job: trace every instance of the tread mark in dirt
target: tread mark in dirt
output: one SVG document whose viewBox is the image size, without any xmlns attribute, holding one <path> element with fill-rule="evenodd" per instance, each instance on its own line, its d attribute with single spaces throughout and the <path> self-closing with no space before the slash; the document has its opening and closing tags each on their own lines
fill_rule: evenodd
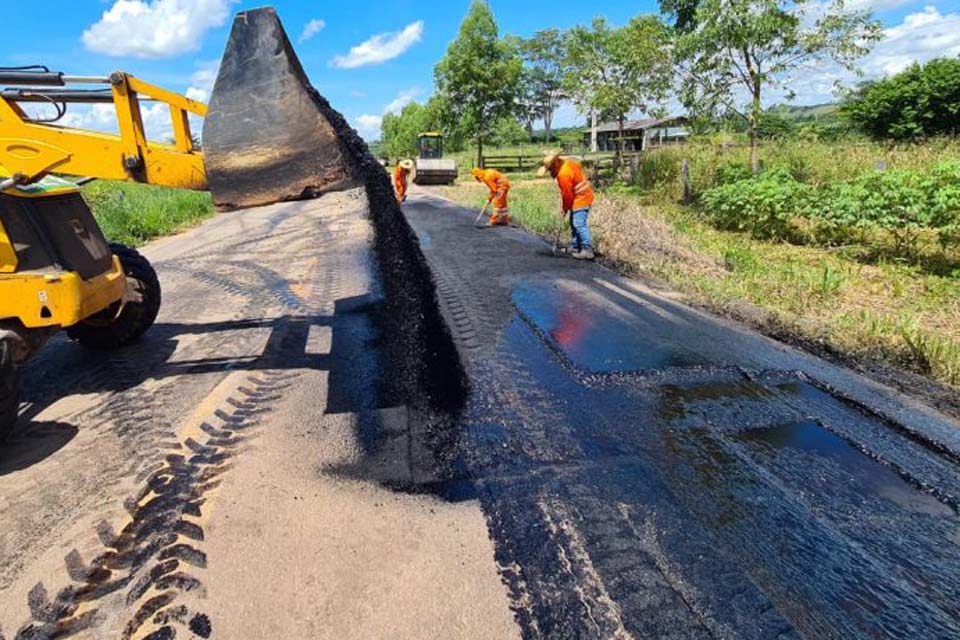
<svg viewBox="0 0 960 640">
<path fill-rule="evenodd" d="M 165 459 L 150 464 L 150 473 L 143 473 L 141 490 L 123 502 L 131 520 L 118 535 L 103 521 L 95 529 L 106 550 L 87 565 L 75 549 L 65 559 L 68 575 L 76 584 L 63 588 L 52 600 L 41 583 L 29 593 L 33 622 L 23 627 L 14 640 L 67 637 L 103 623 L 98 610 L 89 608 L 101 599 L 125 590 L 124 605 L 137 609 L 127 623 L 122 638 L 175 638 L 177 626 L 187 628 L 197 637 L 210 638 L 214 629 L 208 615 L 197 612 L 188 622 L 189 608 L 176 602 L 179 594 L 203 594 L 203 585 L 197 571 L 206 567 L 206 556 L 198 544 L 205 540 L 202 525 L 189 519 L 201 516 L 206 493 L 220 484 L 220 476 L 231 468 L 230 460 L 250 437 L 250 431 L 298 374 L 266 368 L 248 376 L 214 413 L 215 423 L 204 422 L 198 427 L 207 437 L 201 442 L 191 437 L 177 442 L 170 425 L 166 437 L 170 441 Z M 279 316 L 268 325 L 274 327 L 265 351 L 252 366 L 285 367 L 296 360 L 298 320 L 310 322 L 322 307 L 332 307 L 331 297 L 341 289 L 337 271 L 315 263 L 304 298 L 293 295 L 289 282 L 271 269 L 250 263 L 225 265 L 233 272 L 254 273 L 275 304 L 269 308 L 300 311 L 303 317 Z M 132 431 L 138 420 L 148 419 L 152 410 L 139 407 L 132 413 L 124 404 L 130 400 L 113 396 L 86 413 L 108 412 L 112 406 L 127 417 Z M 213 333 L 201 337 L 210 339 L 204 352 L 214 354 L 229 342 L 236 344 L 237 336 Z M 234 280 L 201 270 L 202 276 L 184 270 L 185 274 L 214 286 L 230 288 Z M 256 302 L 262 309 L 263 301 L 254 297 L 264 291 L 258 287 L 234 288 L 245 295 L 245 309 Z M 159 391 L 175 394 L 175 385 L 171 382 Z M 330 232 L 325 228 L 318 230 L 321 244 Z"/>
<path fill-rule="evenodd" d="M 181 593 L 203 592 L 202 580 L 193 572 L 206 566 L 206 555 L 196 544 L 204 539 L 202 527 L 188 518 L 200 516 L 207 492 L 218 486 L 222 474 L 230 469 L 230 460 L 258 424 L 258 416 L 271 409 L 267 403 L 288 386 L 296 374 L 265 370 L 246 377 L 247 393 L 230 396 L 235 412 L 222 414 L 228 419 L 220 427 L 206 426 L 217 433 L 201 444 L 188 438 L 185 445 L 190 452 L 173 451 L 167 454 L 164 467 L 152 473 L 138 493 L 124 501 L 132 519 L 119 533 L 113 533 L 108 523 L 101 523 L 96 530 L 107 550 L 86 564 L 75 549 L 65 559 L 68 576 L 76 583 L 64 588 L 51 598 L 41 582 L 30 591 L 29 602 L 34 622 L 21 629 L 15 638 L 19 640 L 66 637 L 92 627 L 97 621 L 96 608 L 77 615 L 80 608 L 126 588 L 126 605 L 137 608 L 121 637 L 125 640 L 131 638 L 153 617 L 165 625 L 145 637 L 163 637 L 171 623 L 186 625 L 182 611 L 164 615 L 163 610 L 173 604 Z M 198 613 L 191 624 L 210 633 L 210 619 Z"/>
</svg>

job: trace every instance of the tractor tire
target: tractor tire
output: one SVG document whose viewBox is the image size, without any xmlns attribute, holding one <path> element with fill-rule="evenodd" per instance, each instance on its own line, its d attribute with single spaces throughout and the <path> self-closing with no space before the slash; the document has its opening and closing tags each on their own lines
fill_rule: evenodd
<svg viewBox="0 0 960 640">
<path fill-rule="evenodd" d="M 70 338 L 89 348 L 100 350 L 116 349 L 132 343 L 142 336 L 154 323 L 158 314 L 161 302 L 161 287 L 156 273 L 149 261 L 134 249 L 120 244 L 110 244 L 112 252 L 119 258 L 127 279 L 128 292 L 132 288 L 139 296 L 141 300 L 121 302 L 67 329 L 67 333 Z"/>
<path fill-rule="evenodd" d="M 0 341 L 0 441 L 4 440 L 12 434 L 17 420 L 20 400 L 19 373 L 14 358 L 13 349 L 8 341 Z"/>
</svg>

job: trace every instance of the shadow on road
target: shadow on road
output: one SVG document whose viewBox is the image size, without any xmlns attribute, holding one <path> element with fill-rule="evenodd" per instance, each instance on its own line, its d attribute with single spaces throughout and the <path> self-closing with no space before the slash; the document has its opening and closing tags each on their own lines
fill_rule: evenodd
<svg viewBox="0 0 960 640">
<path fill-rule="evenodd" d="M 29 467 L 41 461 L 54 454 L 68 444 L 80 430 L 74 425 L 58 422 L 41 422 L 29 425 L 29 429 L 4 443 L 0 457 L 0 477 Z"/>
<path fill-rule="evenodd" d="M 25 468 L 61 449 L 85 426 L 32 421 L 47 408 L 66 396 L 92 394 L 111 395 L 131 393 L 130 402 L 141 402 L 137 388 L 148 380 L 161 381 L 175 377 L 245 371 L 327 370 L 328 374 L 326 414 L 350 413 L 356 416 L 356 437 L 365 454 L 377 450 L 384 435 L 379 410 L 404 405 L 401 389 L 384 374 L 379 301 L 370 295 L 338 300 L 333 315 L 285 315 L 279 317 L 203 323 L 157 323 L 137 344 L 112 352 L 92 351 L 60 338 L 23 370 L 25 401 L 17 435 L 0 450 L 0 475 Z"/>
</svg>

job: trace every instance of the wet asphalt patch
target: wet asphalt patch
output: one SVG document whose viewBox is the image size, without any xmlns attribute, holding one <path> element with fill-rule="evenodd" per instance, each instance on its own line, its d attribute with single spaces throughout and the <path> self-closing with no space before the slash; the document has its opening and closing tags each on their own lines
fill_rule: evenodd
<svg viewBox="0 0 960 640">
<path fill-rule="evenodd" d="M 452 479 L 474 482 L 495 543 L 497 559 L 525 638 L 639 637 L 678 638 L 856 638 L 953 637 L 960 635 L 960 519 L 957 515 L 960 475 L 954 452 L 923 428 L 930 420 L 918 414 L 916 423 L 890 420 L 883 411 L 818 379 L 846 382 L 844 373 L 733 329 L 615 278 L 597 267 L 552 259 L 496 230 L 467 244 L 469 213 L 427 197 L 404 207 L 416 231 L 433 239 L 424 249 L 470 378 L 472 392 L 461 421 L 460 464 Z"/>
</svg>

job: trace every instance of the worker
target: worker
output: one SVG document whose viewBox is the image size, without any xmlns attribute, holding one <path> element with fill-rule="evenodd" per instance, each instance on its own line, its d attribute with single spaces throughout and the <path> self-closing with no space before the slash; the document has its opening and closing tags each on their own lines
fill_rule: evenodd
<svg viewBox="0 0 960 640">
<path fill-rule="evenodd" d="M 402 204 L 406 200 L 406 196 L 408 185 L 408 177 L 414 167 L 413 160 L 405 159 L 399 161 L 395 169 L 393 177 L 396 194 L 398 202 Z"/>
<path fill-rule="evenodd" d="M 508 179 L 501 173 L 493 169 L 474 168 L 471 173 L 477 181 L 487 186 L 489 190 L 489 195 L 485 209 L 492 204 L 493 208 L 489 222 L 490 226 L 509 225 L 509 216 L 508 195 L 511 185 Z"/>
<path fill-rule="evenodd" d="M 547 153 L 543 159 L 542 166 L 538 171 L 538 176 L 543 177 L 549 173 L 557 182 L 561 192 L 562 200 L 561 215 L 569 221 L 572 239 L 572 257 L 577 259 L 594 260 L 593 242 L 588 225 L 589 212 L 594 202 L 594 193 L 581 165 L 573 159 L 563 157 L 558 153 Z"/>
</svg>

